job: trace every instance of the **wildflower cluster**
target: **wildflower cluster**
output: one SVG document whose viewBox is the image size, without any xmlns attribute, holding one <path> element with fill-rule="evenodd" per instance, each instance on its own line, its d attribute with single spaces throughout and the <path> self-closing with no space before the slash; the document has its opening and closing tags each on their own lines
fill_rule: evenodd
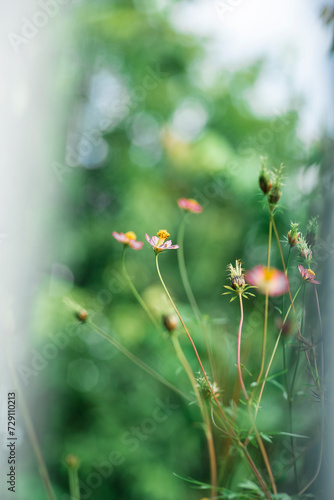
<svg viewBox="0 0 334 500">
<path fill-rule="evenodd" d="M 294 330 L 299 330 L 294 341 L 300 344 L 299 356 L 302 350 L 312 349 L 312 356 L 306 355 L 306 360 L 318 395 L 323 393 L 315 341 L 308 340 L 303 328 L 304 319 L 299 326 L 300 307 L 296 301 L 301 285 L 291 293 L 294 283 L 290 278 L 289 261 L 292 249 L 296 247 L 304 265 L 299 265 L 298 270 L 304 283 L 320 284 L 311 268 L 312 250 L 316 242 L 317 230 L 317 218 L 310 219 L 305 238 L 299 230 L 299 223 L 290 221 L 290 228 L 285 237 L 288 247 L 288 259 L 286 264 L 275 222 L 275 208 L 282 194 L 283 166 L 269 172 L 263 159 L 259 179 L 260 188 L 267 198 L 269 213 L 268 247 L 266 265 L 259 264 L 245 272 L 240 259 L 227 266 L 229 285 L 222 285 L 227 291 L 221 295 L 232 295 L 230 302 L 238 298 L 240 314 L 237 333 L 234 337 L 231 352 L 235 352 L 236 360 L 231 366 L 235 377 L 230 403 L 223 402 L 222 392 L 216 382 L 218 365 L 214 361 L 213 342 L 207 332 L 207 321 L 201 314 L 188 280 L 183 252 L 183 238 L 188 214 L 200 214 L 203 207 L 194 199 L 180 198 L 176 203 L 185 213 L 178 232 L 178 244 L 173 244 L 168 231 L 161 228 L 153 237 L 145 232 L 145 238 L 155 254 L 156 271 L 174 312 L 161 315 L 160 322 L 156 319 L 135 287 L 126 271 L 124 250 L 122 254 L 123 273 L 134 295 L 160 333 L 164 329 L 170 333 L 168 339 L 193 390 L 188 398 L 192 401 L 194 396 L 202 418 L 208 450 L 211 480 L 211 500 L 218 498 L 224 487 L 219 486 L 219 463 L 213 428 L 221 431 L 223 439 L 227 439 L 226 454 L 224 460 L 228 461 L 231 447 L 241 453 L 252 471 L 260 497 L 268 500 L 278 497 L 276 481 L 263 439 L 263 433 L 258 431 L 256 419 L 266 383 L 270 379 L 281 388 L 289 401 L 288 428 L 282 433 L 294 436 L 291 401 L 296 393 L 294 387 L 300 364 L 299 360 L 291 363 L 292 369 L 289 374 L 285 342 L 289 342 Z M 202 329 L 204 343 L 198 351 L 196 337 L 192 336 L 162 276 L 159 266 L 159 255 L 168 250 L 177 250 L 180 273 L 184 288 L 197 321 L 197 327 Z M 249 289 L 255 289 L 266 297 L 257 307 L 263 308 L 262 348 L 250 351 L 261 352 L 259 360 L 254 356 L 251 372 L 246 366 L 249 361 L 250 343 L 247 349 L 242 348 L 242 334 L 245 315 L 242 298 L 257 297 Z M 115 346 L 142 369 L 179 394 L 184 395 L 178 386 L 173 385 L 117 342 L 97 327 L 96 331 Z M 268 351 L 273 342 L 266 342 L 270 328 L 270 307 L 271 297 L 283 297 L 275 305 L 280 315 L 271 322 L 278 326 L 279 332 L 270 357 Z M 118 233 L 114 231 L 111 235 L 123 245 L 123 250 L 128 247 L 139 251 L 143 246 L 143 241 L 138 241 L 135 232 Z M 284 369 L 275 373 L 285 373 L 285 382 L 275 380 L 276 375 L 269 374 L 281 338 Z M 282 262 L 282 270 L 270 265 L 274 232 Z M 86 311 L 75 304 L 70 303 L 78 320 L 94 328 L 93 323 Z M 265 466 L 266 481 L 257 464 L 257 458 L 251 456 L 252 450 L 248 449 L 248 443 L 256 441 L 261 467 Z M 292 445 L 291 457 L 297 486 L 298 472 L 296 465 L 296 456 Z M 245 440 L 240 440 L 240 422 L 247 427 Z M 183 344 L 186 340 L 194 360 L 188 360 L 188 352 L 183 350 Z M 197 374 L 194 370 L 192 364 L 196 359 L 200 369 Z M 75 460 L 70 459 L 67 466 L 77 467 Z M 313 286 L 319 310 L 320 315 L 317 287 Z M 242 405 L 248 408 L 247 419 L 243 413 Z M 186 335 L 179 341 L 181 326 Z M 204 346 L 208 358 L 202 363 Z M 210 365 L 211 372 L 207 370 L 206 363 Z M 301 310 L 304 316 L 304 302 Z"/>
</svg>

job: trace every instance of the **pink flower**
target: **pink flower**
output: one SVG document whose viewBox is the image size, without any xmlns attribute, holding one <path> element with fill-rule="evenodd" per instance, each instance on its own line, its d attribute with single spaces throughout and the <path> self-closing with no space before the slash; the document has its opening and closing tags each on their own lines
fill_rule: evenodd
<svg viewBox="0 0 334 500">
<path fill-rule="evenodd" d="M 246 274 L 246 279 L 248 283 L 257 287 L 261 293 L 266 294 L 270 296 L 277 296 L 282 295 L 287 292 L 288 288 L 288 279 L 286 275 L 281 271 L 275 268 L 263 266 L 256 266 Z"/>
<path fill-rule="evenodd" d="M 190 199 L 182 198 L 178 200 L 178 205 L 181 209 L 194 213 L 201 213 L 203 209 L 202 208 L 200 204 L 193 199 Z"/>
<path fill-rule="evenodd" d="M 143 244 L 144 243 L 136 240 L 136 236 L 134 232 L 130 231 L 124 234 L 125 233 L 118 233 L 114 231 L 112 235 L 116 240 L 122 243 L 127 246 L 129 246 L 135 250 L 138 250 L 142 248 Z"/>
<path fill-rule="evenodd" d="M 320 282 L 316 280 L 315 279 L 315 273 L 310 269 L 306 269 L 301 265 L 299 265 L 298 268 L 301 275 L 304 279 L 305 280 L 313 284 L 320 284 Z"/>
<path fill-rule="evenodd" d="M 165 230 L 159 230 L 156 237 L 155 235 L 150 238 L 148 234 L 145 234 L 146 239 L 148 242 L 153 248 L 156 254 L 165 250 L 174 249 L 180 248 L 179 247 L 179 245 L 172 245 L 172 241 L 171 240 L 167 241 L 165 240 L 171 235 Z"/>
</svg>

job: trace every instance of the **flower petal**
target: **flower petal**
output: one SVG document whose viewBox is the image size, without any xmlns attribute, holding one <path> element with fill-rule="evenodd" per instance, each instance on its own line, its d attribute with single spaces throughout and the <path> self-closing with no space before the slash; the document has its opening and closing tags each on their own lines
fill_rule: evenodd
<svg viewBox="0 0 334 500">
<path fill-rule="evenodd" d="M 155 246 L 152 240 L 147 233 L 145 233 L 145 237 L 149 244 L 154 247 Z"/>
<path fill-rule="evenodd" d="M 138 250 L 142 248 L 143 244 L 143 242 L 134 240 L 129 240 L 129 246 L 135 250 Z"/>
<path fill-rule="evenodd" d="M 268 268 L 265 266 L 256 266 L 246 274 L 246 279 L 248 283 L 257 287 L 260 293 L 267 294 L 270 296 L 277 296 L 282 295 L 287 292 L 288 288 L 288 280 L 286 275 L 281 271 L 275 268 Z"/>
<path fill-rule="evenodd" d="M 125 235 L 124 233 L 118 233 L 114 231 L 112 234 L 113 237 L 118 241 L 122 243 L 124 243 L 128 240 Z"/>
</svg>

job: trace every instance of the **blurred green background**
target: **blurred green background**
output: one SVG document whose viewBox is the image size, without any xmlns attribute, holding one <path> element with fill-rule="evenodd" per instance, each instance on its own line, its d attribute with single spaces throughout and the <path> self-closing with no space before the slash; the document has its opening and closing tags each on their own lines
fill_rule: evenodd
<svg viewBox="0 0 334 500">
<path fill-rule="evenodd" d="M 300 222 L 304 233 L 308 218 L 326 212 L 326 180 L 329 174 L 325 138 L 306 144 L 298 135 L 300 103 L 297 99 L 282 114 L 261 116 L 251 108 L 248 93 L 257 84 L 265 59 L 233 72 L 219 67 L 209 83 L 205 77 L 205 39 L 177 32 L 165 11 L 154 7 L 154 2 L 119 1 L 82 3 L 75 8 L 74 32 L 68 36 L 70 58 L 65 56 L 58 83 L 65 104 L 59 146 L 59 159 L 52 165 L 55 181 L 59 183 L 60 203 L 51 226 L 55 236 L 54 263 L 39 287 L 30 330 L 37 359 L 41 355 L 39 376 L 29 378 L 31 411 L 58 499 L 67 498 L 68 482 L 64 459 L 69 452 L 79 456 L 83 498 L 141 500 L 201 499 L 201 493 L 173 474 L 209 482 L 208 456 L 199 411 L 135 366 L 86 325 L 79 325 L 62 300 L 67 295 L 85 307 L 98 325 L 182 390 L 191 393 L 189 384 L 173 353 L 167 334 L 158 333 L 133 296 L 120 271 L 122 245 L 112 238 L 112 232 L 134 231 L 145 247 L 140 251 L 127 250 L 126 263 L 133 282 L 158 320 L 171 310 L 155 271 L 154 254 L 144 238 L 145 231 L 151 236 L 162 228 L 169 230 L 174 244 L 182 216 L 176 201 L 182 197 L 193 198 L 203 205 L 203 214 L 190 216 L 186 229 L 184 246 L 189 279 L 202 313 L 207 318 L 218 380 L 226 405 L 232 399 L 236 373 L 236 340 L 239 317 L 238 304 L 220 296 L 227 281 L 226 266 L 241 258 L 246 269 L 266 261 L 268 217 L 258 185 L 260 156 L 268 156 L 269 168 L 285 164 L 285 184 L 276 223 L 282 240 L 291 220 Z M 176 252 L 167 252 L 160 257 L 161 272 L 192 333 L 209 373 L 202 334 L 188 303 L 180 278 Z M 263 299 L 259 296 L 245 304 L 244 348 L 248 368 L 253 375 L 259 370 Z M 287 404 L 276 386 L 268 385 L 259 420 L 259 428 L 267 433 L 287 430 Z M 307 393 L 296 403 L 296 433 L 310 433 L 317 410 L 304 412 L 315 404 Z M 29 498 L 44 499 L 45 495 L 35 463 L 31 460 L 19 478 Z M 278 467 L 280 491 L 291 491 L 292 472 L 281 459 L 282 438 L 268 448 Z M 228 484 L 232 489 L 249 476 L 243 465 L 237 463 Z M 170 401 L 175 407 L 164 421 L 152 423 L 154 411 Z M 299 463 L 301 482 L 305 482 L 314 465 L 307 453 Z M 180 340 L 195 371 L 199 370 L 185 335 L 180 330 Z M 271 306 L 269 350 L 276 338 L 275 312 Z M 273 244 L 272 263 L 281 268 L 277 245 Z M 283 370 L 280 350 L 272 373 Z M 217 454 L 223 454 L 224 442 L 217 432 Z M 301 378 L 307 381 L 306 368 L 301 367 Z M 293 290 L 297 289 L 299 278 L 292 279 Z M 290 263 L 296 268 L 296 253 Z"/>
</svg>

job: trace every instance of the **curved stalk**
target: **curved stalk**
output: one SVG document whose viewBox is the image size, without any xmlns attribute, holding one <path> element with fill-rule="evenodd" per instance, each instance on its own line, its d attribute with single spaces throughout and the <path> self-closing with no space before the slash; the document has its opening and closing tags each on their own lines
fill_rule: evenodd
<svg viewBox="0 0 334 500">
<path fill-rule="evenodd" d="M 155 327 L 160 331 L 162 330 L 161 326 L 158 323 L 156 319 L 152 314 L 148 307 L 144 301 L 141 297 L 134 285 L 127 271 L 125 263 L 125 253 L 126 247 L 124 246 L 121 259 L 122 269 L 123 275 L 127 282 L 133 294 L 150 319 Z"/>
<path fill-rule="evenodd" d="M 180 225 L 177 236 L 177 241 L 179 245 L 179 249 L 177 253 L 178 258 L 178 262 L 181 279 L 189 302 L 191 306 L 195 316 L 203 331 L 203 335 L 208 357 L 213 374 L 215 376 L 215 367 L 213 355 L 206 326 L 191 287 L 188 276 L 185 263 L 184 252 L 184 236 L 186 223 L 189 214 L 185 214 Z"/>
<path fill-rule="evenodd" d="M 137 357 L 133 353 L 129 351 L 121 344 L 93 322 L 89 319 L 85 322 L 101 336 L 119 350 L 124 355 L 129 359 L 135 364 L 147 373 L 161 383 L 182 397 L 186 399 L 190 400 L 190 397 L 184 393 L 168 381 L 158 373 L 147 365 Z"/>
</svg>

